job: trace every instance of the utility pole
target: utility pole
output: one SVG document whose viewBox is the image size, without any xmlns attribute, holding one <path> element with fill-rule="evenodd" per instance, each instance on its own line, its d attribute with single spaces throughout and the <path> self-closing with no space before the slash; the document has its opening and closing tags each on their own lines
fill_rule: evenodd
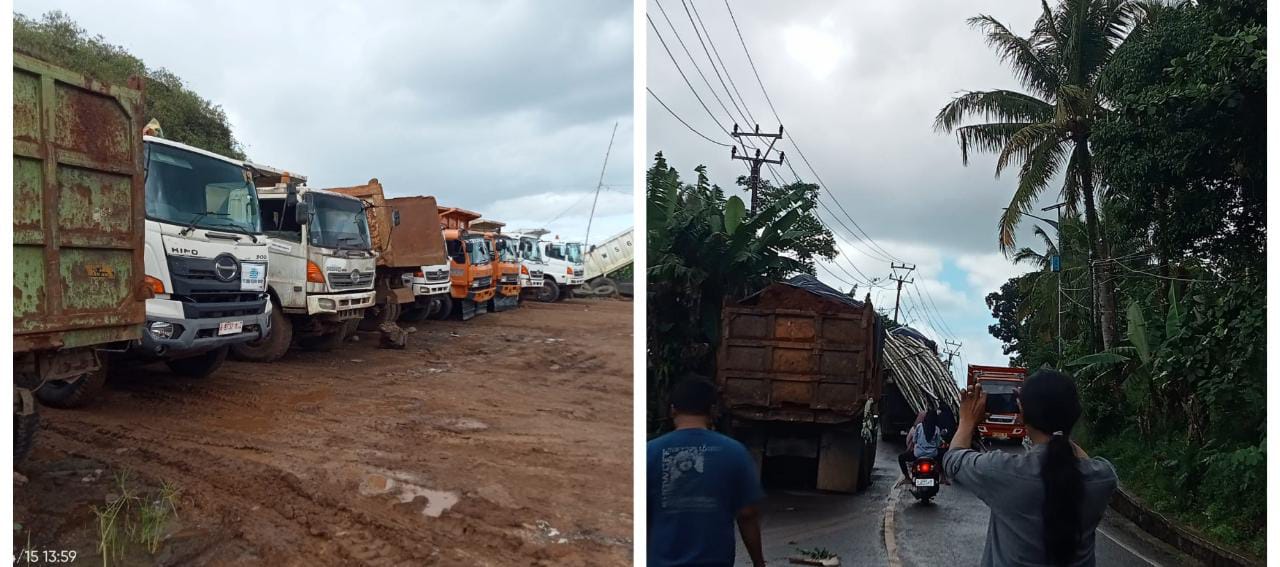
<svg viewBox="0 0 1280 567">
<path fill-rule="evenodd" d="M 615 138 L 618 122 L 615 122 L 608 147 L 606 153 L 600 176 L 593 201 L 592 207 L 588 222 L 587 230 L 583 244 L 584 247 L 589 247 L 589 236 L 599 194 L 603 184 L 603 179 L 611 152 L 611 148 Z"/>
<path fill-rule="evenodd" d="M 908 264 L 904 263 L 900 264 L 895 263 L 891 263 L 891 274 L 889 278 L 893 281 L 897 282 L 897 290 L 895 298 L 894 320 L 895 324 L 898 323 L 898 319 L 901 291 L 904 283 L 913 283 L 913 280 L 907 280 L 905 276 L 916 268 L 914 264 Z M 897 270 L 904 270 L 903 275 L 898 275 Z"/>
<path fill-rule="evenodd" d="M 767 138 L 771 139 L 767 148 L 763 153 L 756 147 L 755 156 L 737 155 L 737 146 L 731 147 L 731 159 L 741 160 L 750 162 L 750 169 L 749 186 L 751 194 L 750 203 L 750 209 L 753 214 L 757 210 L 758 200 L 758 190 L 760 182 L 760 169 L 762 164 L 782 164 L 785 157 L 785 152 L 780 151 L 777 159 L 768 159 L 769 155 L 776 143 L 783 136 L 783 128 L 780 124 L 778 133 L 761 133 L 757 123 L 754 132 L 741 132 L 735 123 L 731 135 L 739 140 L 746 137 Z"/>
<path fill-rule="evenodd" d="M 1057 222 L 1056 226 L 1058 239 L 1056 265 L 1050 265 L 1057 274 L 1057 322 L 1058 350 L 1059 364 L 1062 364 L 1063 348 L 1063 334 L 1062 325 L 1063 321 L 1062 300 L 1062 224 L 1062 209 L 1067 203 L 1061 202 L 1050 206 L 1042 208 L 1042 212 L 1047 212 L 1051 210 L 1057 211 Z"/>
</svg>

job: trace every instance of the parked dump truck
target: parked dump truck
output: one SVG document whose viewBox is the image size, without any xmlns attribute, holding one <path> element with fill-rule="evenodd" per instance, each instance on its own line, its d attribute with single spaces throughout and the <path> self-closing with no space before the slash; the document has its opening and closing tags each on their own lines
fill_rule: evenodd
<svg viewBox="0 0 1280 567">
<path fill-rule="evenodd" d="M 583 249 L 581 243 L 568 243 L 559 240 L 558 236 L 549 241 L 541 239 L 550 233 L 549 229 L 538 229 L 522 229 L 513 233 L 512 236 L 520 239 L 523 247 L 526 243 L 537 246 L 537 254 L 540 258 L 539 267 L 543 270 L 542 289 L 534 295 L 537 300 L 545 302 L 559 301 L 571 296 L 573 291 L 581 286 L 584 281 Z"/>
<path fill-rule="evenodd" d="M 586 253 L 584 263 L 584 284 L 580 291 L 585 291 L 598 296 L 610 296 L 618 294 L 630 296 L 633 292 L 630 268 L 634 262 L 633 229 L 629 228 L 596 245 L 591 246 Z"/>
<path fill-rule="evenodd" d="M 537 299 L 544 289 L 544 272 L 546 268 L 546 262 L 540 246 L 538 237 L 519 233 L 513 233 L 509 235 L 517 241 L 517 257 L 520 265 L 519 274 L 519 283 L 523 297 Z M 547 298 L 542 301 L 549 301 Z"/>
<path fill-rule="evenodd" d="M 406 283 L 412 287 L 416 303 L 403 309 L 399 319 L 404 322 L 419 322 L 425 319 L 445 319 L 449 317 L 452 303 L 449 297 L 450 291 L 450 271 L 441 228 L 440 246 L 442 263 L 422 266 L 420 270 L 410 275 L 406 274 Z"/>
<path fill-rule="evenodd" d="M 521 265 L 518 255 L 518 242 L 514 237 L 500 233 L 505 223 L 488 219 L 480 219 L 470 224 L 471 230 L 482 233 L 490 243 L 493 260 L 495 296 L 489 301 L 489 309 L 494 312 L 510 310 L 518 307 L 521 290 L 519 278 Z"/>
<path fill-rule="evenodd" d="M 15 52 L 13 67 L 13 248 L 14 460 L 19 463 L 32 446 L 39 420 L 34 394 L 55 381 L 85 393 L 93 388 L 76 384 L 101 384 L 106 377 L 100 350 L 120 351 L 141 339 L 151 289 L 145 282 L 144 240 L 143 99 L 140 82 L 131 80 L 127 87 L 112 86 Z"/>
<path fill-rule="evenodd" d="M 440 212 L 447 252 L 449 256 L 451 281 L 450 298 L 453 305 L 450 311 L 456 311 L 464 321 L 486 312 L 488 302 L 495 296 L 493 259 L 490 245 L 483 235 L 469 230 L 470 224 L 481 217 L 480 213 L 458 208 L 444 208 Z"/>
<path fill-rule="evenodd" d="M 825 285 L 812 276 L 804 275 L 771 285 L 755 295 L 724 305 L 716 375 L 721 397 L 721 429 L 745 444 L 754 456 L 766 483 L 786 482 L 824 490 L 850 493 L 862 490 L 869 484 L 876 451 L 876 401 L 880 396 L 884 331 L 868 297 L 861 303 Z"/>
<path fill-rule="evenodd" d="M 967 386 L 980 385 L 987 395 L 987 417 L 977 425 L 978 434 L 984 439 L 1007 440 L 1019 441 L 1026 435 L 1023 419 L 1017 403 L 1016 390 L 1021 387 L 1027 375 L 1026 368 L 989 366 L 969 364 L 967 371 Z"/>
<path fill-rule="evenodd" d="M 374 304 L 374 258 L 372 244 L 361 201 L 352 197 L 306 187 L 306 177 L 255 164 L 253 169 L 269 243 L 268 293 L 273 305 L 270 333 L 263 339 L 234 345 L 230 352 L 239 359 L 260 362 L 274 361 L 283 356 L 295 341 L 304 348 L 322 350 L 336 348 L 353 332 L 367 309 Z"/>
</svg>

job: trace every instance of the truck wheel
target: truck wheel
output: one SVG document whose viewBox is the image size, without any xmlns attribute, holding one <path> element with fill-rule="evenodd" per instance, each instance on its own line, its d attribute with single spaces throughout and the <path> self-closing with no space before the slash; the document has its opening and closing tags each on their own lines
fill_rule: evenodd
<svg viewBox="0 0 1280 567">
<path fill-rule="evenodd" d="M 184 376 L 194 378 L 204 378 L 214 373 L 223 363 L 228 355 L 229 347 L 223 347 L 192 357 L 166 361 L 166 365 L 175 373 Z"/>
<path fill-rule="evenodd" d="M 596 296 L 613 297 L 618 295 L 618 285 L 610 278 L 601 277 L 594 280 L 591 288 L 592 294 Z"/>
<path fill-rule="evenodd" d="M 403 310 L 400 316 L 399 320 L 405 322 L 410 322 L 414 323 L 423 321 L 427 318 L 430 312 L 430 307 L 416 306 L 411 308 Z"/>
<path fill-rule="evenodd" d="M 561 294 L 560 289 L 554 280 L 549 277 L 544 278 L 543 286 L 540 290 L 536 298 L 538 301 L 545 302 L 552 302 L 557 301 Z"/>
<path fill-rule="evenodd" d="M 103 367 L 96 371 L 84 374 L 75 381 L 59 380 L 48 381 L 35 390 L 35 396 L 42 403 L 51 407 L 68 409 L 82 407 L 95 399 L 104 386 L 107 376 L 107 369 Z"/>
<path fill-rule="evenodd" d="M 22 388 L 15 388 L 14 401 L 15 405 L 14 420 L 14 465 L 20 464 L 29 453 L 34 444 L 34 439 L 39 426 L 39 414 L 33 402 L 27 413 L 23 414 Z M 30 402 L 29 395 L 26 399 Z"/>
<path fill-rule="evenodd" d="M 278 303 L 273 303 L 273 308 L 271 320 L 271 330 L 267 336 L 259 340 L 234 344 L 230 346 L 230 352 L 233 357 L 238 360 L 254 362 L 273 362 L 283 357 L 290 347 L 293 337 L 291 320 L 286 316 Z"/>
<path fill-rule="evenodd" d="M 397 321 L 401 310 L 400 304 L 393 301 L 389 296 L 384 303 L 375 306 L 366 310 L 364 318 L 360 320 L 359 326 L 360 330 L 369 331 L 378 331 L 384 323 L 393 323 Z"/>
<path fill-rule="evenodd" d="M 300 346 L 306 349 L 324 352 L 330 351 L 338 348 L 354 333 L 357 327 L 358 320 L 349 320 L 341 323 L 333 330 L 325 334 L 317 336 L 302 338 L 299 341 Z"/>
<path fill-rule="evenodd" d="M 429 314 L 429 318 L 433 320 L 447 320 L 453 312 L 455 302 L 450 296 L 446 296 L 439 299 L 439 305 L 435 311 Z"/>
</svg>

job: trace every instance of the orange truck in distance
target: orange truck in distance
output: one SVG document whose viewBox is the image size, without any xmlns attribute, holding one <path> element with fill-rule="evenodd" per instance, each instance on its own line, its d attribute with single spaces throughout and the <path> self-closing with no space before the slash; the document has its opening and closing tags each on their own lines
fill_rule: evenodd
<svg viewBox="0 0 1280 567">
<path fill-rule="evenodd" d="M 470 231 L 470 224 L 481 217 L 480 213 L 458 208 L 441 208 L 439 212 L 450 266 L 450 299 L 464 321 L 487 311 L 488 303 L 495 295 L 492 247 L 483 234 Z"/>
<path fill-rule="evenodd" d="M 1027 373 L 1026 368 L 974 365 L 970 364 L 968 368 L 967 386 L 980 385 L 987 395 L 987 417 L 977 425 L 978 434 L 985 439 L 1021 441 L 1026 432 L 1016 395 L 1017 391 L 1025 380 Z"/>
<path fill-rule="evenodd" d="M 518 254 L 518 240 L 508 235 L 502 234 L 501 230 L 505 223 L 487 219 L 480 219 L 470 224 L 470 230 L 482 233 L 489 243 L 493 261 L 495 295 L 490 302 L 490 310 L 496 312 L 511 310 L 518 307 L 521 288 L 519 279 L 521 266 Z"/>
</svg>

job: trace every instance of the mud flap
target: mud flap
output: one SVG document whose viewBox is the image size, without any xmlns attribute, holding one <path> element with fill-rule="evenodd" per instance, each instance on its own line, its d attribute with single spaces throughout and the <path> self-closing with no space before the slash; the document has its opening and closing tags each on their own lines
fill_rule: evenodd
<svg viewBox="0 0 1280 567">
<path fill-rule="evenodd" d="M 860 488 L 861 467 L 866 445 L 859 431 L 831 430 L 822 433 L 818 459 L 818 471 L 816 488 L 820 490 L 848 493 L 856 493 Z"/>
<path fill-rule="evenodd" d="M 467 299 L 460 300 L 461 308 L 460 313 L 462 321 L 468 320 L 476 316 L 487 312 L 487 302 L 477 302 Z"/>
<path fill-rule="evenodd" d="M 500 312 L 515 309 L 519 306 L 519 296 L 509 296 L 495 295 L 494 299 L 492 300 L 494 312 Z"/>
</svg>

